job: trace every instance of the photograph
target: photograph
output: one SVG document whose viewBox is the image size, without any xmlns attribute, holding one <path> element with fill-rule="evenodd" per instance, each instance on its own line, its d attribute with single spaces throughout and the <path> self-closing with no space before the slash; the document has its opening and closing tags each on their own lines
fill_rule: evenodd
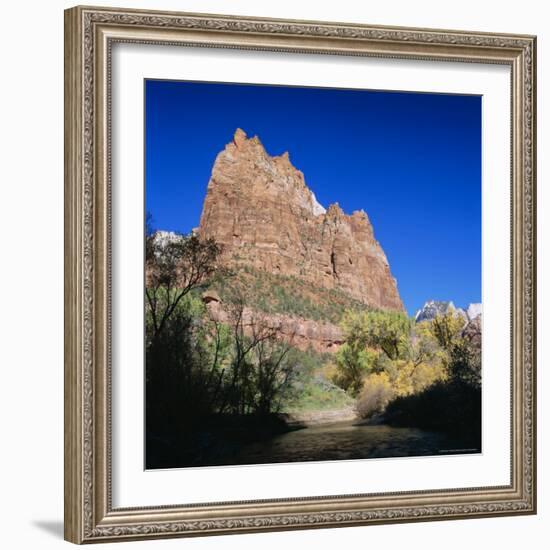
<svg viewBox="0 0 550 550">
<path fill-rule="evenodd" d="M 482 452 L 482 101 L 481 95 L 144 79 L 144 134 L 145 184 L 144 239 L 145 469 L 158 469 L 478 454 Z"/>
</svg>

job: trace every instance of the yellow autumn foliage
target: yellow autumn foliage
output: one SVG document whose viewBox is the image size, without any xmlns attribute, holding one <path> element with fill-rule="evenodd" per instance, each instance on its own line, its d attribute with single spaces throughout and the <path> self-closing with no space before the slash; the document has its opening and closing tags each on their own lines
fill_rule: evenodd
<svg viewBox="0 0 550 550">
<path fill-rule="evenodd" d="M 386 372 L 382 372 L 368 375 L 365 379 L 362 390 L 357 400 L 356 405 L 357 412 L 362 418 L 366 418 L 374 414 L 383 412 L 390 401 L 396 396 L 395 391 Z"/>
<path fill-rule="evenodd" d="M 419 393 L 438 381 L 444 381 L 449 377 L 450 351 L 460 339 L 464 322 L 461 317 L 454 314 L 438 315 L 435 319 L 415 324 L 402 313 L 368 311 L 370 312 L 348 312 L 343 318 L 341 326 L 346 337 L 346 341 L 335 356 L 335 364 L 331 366 L 330 379 L 357 399 L 357 409 L 362 417 L 382 412 L 389 402 L 398 397 L 404 397 Z"/>
<path fill-rule="evenodd" d="M 395 361 L 396 365 L 395 374 L 391 382 L 395 392 L 396 396 L 404 396 L 413 394 L 421 391 L 435 382 L 447 378 L 446 369 L 442 362 L 433 361 L 417 364 L 409 360 Z"/>
</svg>

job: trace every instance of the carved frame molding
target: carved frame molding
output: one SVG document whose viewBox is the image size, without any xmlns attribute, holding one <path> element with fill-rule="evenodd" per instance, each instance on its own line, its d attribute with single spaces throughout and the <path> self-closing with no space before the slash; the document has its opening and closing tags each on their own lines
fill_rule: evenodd
<svg viewBox="0 0 550 550">
<path fill-rule="evenodd" d="M 65 11 L 65 539 L 78 543 L 193 535 L 250 532 L 536 513 L 536 377 L 536 251 L 535 96 L 536 37 L 526 36 L 222 16 L 79 7 Z M 115 41 L 259 50 L 507 64 L 511 68 L 512 106 L 512 291 L 512 440 L 511 485 L 502 487 L 320 497 L 125 509 L 113 509 L 111 502 L 110 429 L 110 163 L 110 69 L 111 47 Z"/>
</svg>

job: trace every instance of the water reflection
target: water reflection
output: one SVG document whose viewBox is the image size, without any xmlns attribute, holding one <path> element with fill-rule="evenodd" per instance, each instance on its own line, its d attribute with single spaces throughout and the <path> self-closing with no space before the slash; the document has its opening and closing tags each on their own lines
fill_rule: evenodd
<svg viewBox="0 0 550 550">
<path fill-rule="evenodd" d="M 256 442 L 242 446 L 230 461 L 235 464 L 252 464 L 286 462 L 354 459 L 455 454 L 470 452 L 479 452 L 479 449 L 468 448 L 464 442 L 439 433 L 410 428 L 398 428 L 382 425 L 375 426 L 355 425 L 349 422 L 318 426 L 286 433 L 275 437 L 268 441 Z"/>
</svg>

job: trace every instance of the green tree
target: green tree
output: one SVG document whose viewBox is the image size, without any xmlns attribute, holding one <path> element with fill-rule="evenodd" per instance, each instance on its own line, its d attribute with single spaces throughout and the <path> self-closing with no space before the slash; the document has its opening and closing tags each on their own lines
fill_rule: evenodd
<svg viewBox="0 0 550 550">
<path fill-rule="evenodd" d="M 477 388 L 481 388 L 481 352 L 473 346 L 465 339 L 463 338 L 454 343 L 449 353 L 449 366 L 448 368 L 451 381 L 465 384 Z"/>
<path fill-rule="evenodd" d="M 364 329 L 367 335 L 367 342 L 369 346 L 381 349 L 386 356 L 391 360 L 396 360 L 400 358 L 405 350 L 408 343 L 411 331 L 412 325 L 411 321 L 406 314 L 400 312 L 384 311 L 370 311 L 362 314 Z"/>
<path fill-rule="evenodd" d="M 372 370 L 377 354 L 371 350 L 367 349 L 361 340 L 352 338 L 341 346 L 336 355 L 336 364 L 338 371 L 335 382 L 341 387 L 355 397 L 361 390 L 365 376 L 369 374 Z"/>
<path fill-rule="evenodd" d="M 464 319 L 459 315 L 452 313 L 454 312 L 449 312 L 442 315 L 436 315 L 429 325 L 432 333 L 440 346 L 446 351 L 450 351 L 455 343 L 461 339 L 461 334 L 464 327 Z"/>
<path fill-rule="evenodd" d="M 146 302 L 150 316 L 149 336 L 151 345 L 155 345 L 170 318 L 175 312 L 182 299 L 193 290 L 207 285 L 214 276 L 217 268 L 217 260 L 221 252 L 221 246 L 212 239 L 200 239 L 196 234 L 184 235 L 176 235 L 164 238 L 152 230 L 150 218 L 148 216 L 145 247 Z"/>
<path fill-rule="evenodd" d="M 405 350 L 411 332 L 412 324 L 406 314 L 400 312 L 386 311 L 356 311 L 350 310 L 344 314 L 341 325 L 347 342 L 356 343 L 363 347 L 368 347 L 381 350 L 390 360 L 397 360 Z"/>
<path fill-rule="evenodd" d="M 381 311 L 357 311 L 349 310 L 344 314 L 341 325 L 345 338 L 345 342 L 336 355 L 336 362 L 339 374 L 336 381 L 340 386 L 356 395 L 361 391 L 364 378 L 383 362 L 380 357 L 381 352 L 387 361 L 397 361 L 403 354 L 407 353 L 411 327 L 411 322 L 405 314 L 399 312 Z"/>
<path fill-rule="evenodd" d="M 219 413 L 240 414 L 267 414 L 278 410 L 285 393 L 289 388 L 295 364 L 288 355 L 292 344 L 292 335 L 283 338 L 280 326 L 271 322 L 263 315 L 252 312 L 245 307 L 245 300 L 241 299 L 230 308 L 228 322 L 232 347 L 231 358 L 225 376 L 224 396 L 219 407 Z"/>
<path fill-rule="evenodd" d="M 464 318 L 451 312 L 446 314 L 437 316 L 424 327 L 424 332 L 430 335 L 438 344 L 440 348 L 439 355 L 446 368 L 449 381 L 465 383 L 474 386 L 479 387 L 481 383 L 481 349 L 476 347 L 469 339 L 464 337 Z"/>
<path fill-rule="evenodd" d="M 219 374 L 227 346 L 222 334 L 212 330 L 206 335 L 202 322 L 204 315 L 204 305 L 194 291 L 208 284 L 216 274 L 218 257 L 222 249 L 212 239 L 202 240 L 195 235 L 163 235 L 153 231 L 150 214 L 147 218 L 145 246 L 146 352 L 146 389 L 147 427 L 151 432 L 158 433 L 175 430 L 184 417 L 190 420 L 214 412 L 222 381 Z"/>
</svg>

